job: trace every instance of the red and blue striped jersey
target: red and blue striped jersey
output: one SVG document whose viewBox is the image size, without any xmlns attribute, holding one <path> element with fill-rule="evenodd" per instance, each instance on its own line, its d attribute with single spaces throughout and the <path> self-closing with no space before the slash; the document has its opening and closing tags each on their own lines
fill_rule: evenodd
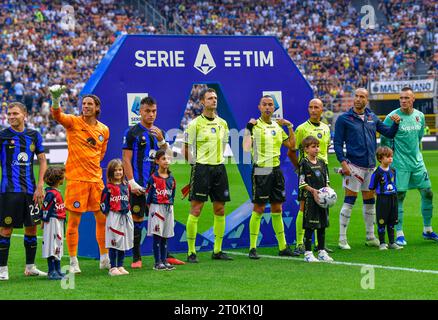
<svg viewBox="0 0 438 320">
<path fill-rule="evenodd" d="M 128 213 L 130 209 L 129 198 L 130 192 L 129 187 L 126 183 L 118 184 L 113 184 L 109 183 L 102 192 L 101 201 L 101 209 L 104 214 L 106 214 L 110 211 L 117 212 L 123 214 Z"/>
<path fill-rule="evenodd" d="M 8 192 L 34 194 L 36 188 L 33 167 L 34 156 L 44 152 L 44 148 L 42 144 L 42 136 L 38 131 L 30 129 L 26 129 L 22 132 L 14 131 L 11 127 L 0 131 L 0 155 L 2 172 L 1 187 L 0 192 L 4 194 Z"/>
<path fill-rule="evenodd" d="M 153 173 L 149 179 L 148 184 L 146 190 L 147 196 L 146 200 L 147 204 L 173 204 L 174 200 L 176 187 L 176 183 L 174 178 L 170 173 L 168 178 L 164 178 L 160 177 L 157 170 L 157 172 Z"/>
<path fill-rule="evenodd" d="M 42 212 L 42 221 L 47 222 L 51 219 L 49 218 L 54 218 L 64 220 L 66 219 L 66 211 L 62 196 L 58 189 L 50 187 L 45 188 L 46 193 L 45 197 L 43 201 Z"/>
</svg>

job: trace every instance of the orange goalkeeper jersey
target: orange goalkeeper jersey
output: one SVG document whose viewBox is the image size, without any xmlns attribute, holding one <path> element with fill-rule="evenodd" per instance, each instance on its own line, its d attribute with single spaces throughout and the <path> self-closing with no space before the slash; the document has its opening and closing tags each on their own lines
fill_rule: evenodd
<svg viewBox="0 0 438 320">
<path fill-rule="evenodd" d="M 109 128 L 98 120 L 96 125 L 90 125 L 85 122 L 81 116 L 77 116 L 65 114 L 61 111 L 61 108 L 55 109 L 52 108 L 52 114 L 55 120 L 64 126 L 67 134 L 68 154 L 66 165 L 66 179 L 71 180 L 93 182 L 100 182 L 102 178 L 102 171 L 100 163 L 105 154 L 109 137 Z"/>
</svg>

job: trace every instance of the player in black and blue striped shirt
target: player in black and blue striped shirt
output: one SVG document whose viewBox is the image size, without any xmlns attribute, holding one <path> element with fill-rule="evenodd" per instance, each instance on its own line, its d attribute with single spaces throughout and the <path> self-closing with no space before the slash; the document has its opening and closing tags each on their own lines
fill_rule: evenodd
<svg viewBox="0 0 438 320">
<path fill-rule="evenodd" d="M 167 148 L 167 144 L 164 137 L 165 133 L 154 125 L 157 113 L 157 104 L 154 98 L 150 97 L 144 97 L 140 103 L 140 111 L 141 122 L 126 130 L 123 140 L 123 163 L 125 174 L 129 182 L 131 189 L 131 208 L 134 224 L 134 236 L 133 259 L 132 268 L 142 268 L 141 255 L 140 251 L 141 233 L 143 226 L 144 217 L 147 213 L 145 191 L 149 178 L 157 168 L 154 160 L 155 154 L 160 148 Z"/>
<path fill-rule="evenodd" d="M 26 107 L 17 101 L 8 105 L 7 116 L 10 128 L 0 131 L 0 155 L 2 171 L 0 194 L 0 280 L 8 280 L 8 270 L 7 266 L 11 236 L 14 228 L 20 228 L 25 227 L 24 238 L 24 243 L 26 254 L 26 268 L 24 272 L 26 276 L 46 276 L 47 274 L 38 270 L 34 264 L 37 247 L 37 224 L 39 220 L 39 208 L 38 204 L 42 202 L 44 195 L 43 188 L 44 184 L 43 177 L 47 167 L 47 163 L 42 142 L 42 137 L 39 131 L 25 128 Z M 36 185 L 33 170 L 33 162 L 36 154 L 40 167 L 38 185 Z"/>
</svg>

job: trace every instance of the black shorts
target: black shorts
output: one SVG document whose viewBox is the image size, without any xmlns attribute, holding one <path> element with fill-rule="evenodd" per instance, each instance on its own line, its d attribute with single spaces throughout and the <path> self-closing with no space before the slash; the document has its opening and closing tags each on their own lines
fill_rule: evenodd
<svg viewBox="0 0 438 320">
<path fill-rule="evenodd" d="M 376 202 L 376 220 L 378 226 L 395 225 L 398 223 L 398 202 L 396 194 L 386 195 L 382 195 L 378 194 Z"/>
<path fill-rule="evenodd" d="M 316 229 L 327 228 L 329 225 L 328 213 L 329 215 L 328 209 L 320 207 L 315 201 L 313 197 L 310 193 L 309 196 L 303 197 L 302 200 L 304 200 L 303 223 L 303 229 Z"/>
<path fill-rule="evenodd" d="M 283 174 L 280 167 L 266 167 L 266 168 L 254 166 L 252 172 L 252 202 L 260 204 L 268 203 L 282 203 L 286 201 L 285 192 L 285 182 Z"/>
<path fill-rule="evenodd" d="M 33 195 L 28 194 L 24 193 L 2 193 L 0 196 L 0 226 L 8 228 L 23 228 L 23 224 L 26 227 L 30 227 L 39 224 L 40 218 L 40 212 L 38 204 L 35 204 L 33 200 Z"/>
<path fill-rule="evenodd" d="M 224 164 L 214 165 L 209 165 L 196 163 L 196 164 L 192 166 L 190 184 L 190 188 L 189 201 L 194 200 L 203 202 L 207 201 L 209 195 L 212 202 L 226 202 L 230 201 L 229 186 L 227 174 Z"/>
<path fill-rule="evenodd" d="M 135 193 L 131 193 L 130 201 L 131 211 L 132 214 L 140 218 L 145 217 L 143 216 L 148 216 L 148 208 L 146 204 L 146 196 L 143 194 L 139 196 L 134 194 Z"/>
</svg>

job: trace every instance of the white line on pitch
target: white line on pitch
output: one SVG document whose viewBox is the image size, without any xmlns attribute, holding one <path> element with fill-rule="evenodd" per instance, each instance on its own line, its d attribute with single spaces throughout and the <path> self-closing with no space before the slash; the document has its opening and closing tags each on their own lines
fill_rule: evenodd
<svg viewBox="0 0 438 320">
<path fill-rule="evenodd" d="M 363 267 L 363 266 L 376 268 L 390 270 L 405 271 L 410 272 L 421 273 L 438 274 L 438 270 L 426 270 L 410 268 L 397 267 L 391 266 L 377 265 L 361 263 L 347 262 L 338 261 L 334 261 L 329 263 L 324 264 L 332 264 L 341 265 L 354 266 Z M 294 260 L 304 262 L 303 258 L 293 257 L 286 257 L 266 255 L 258 255 L 262 258 L 278 259 L 285 260 Z M 249 254 L 238 252 L 233 252 L 227 251 L 227 254 L 247 256 Z"/>
<path fill-rule="evenodd" d="M 24 238 L 24 235 L 22 234 L 12 234 L 13 237 L 17 237 Z M 37 236 L 37 239 L 43 239 L 43 237 L 41 236 Z"/>
</svg>

